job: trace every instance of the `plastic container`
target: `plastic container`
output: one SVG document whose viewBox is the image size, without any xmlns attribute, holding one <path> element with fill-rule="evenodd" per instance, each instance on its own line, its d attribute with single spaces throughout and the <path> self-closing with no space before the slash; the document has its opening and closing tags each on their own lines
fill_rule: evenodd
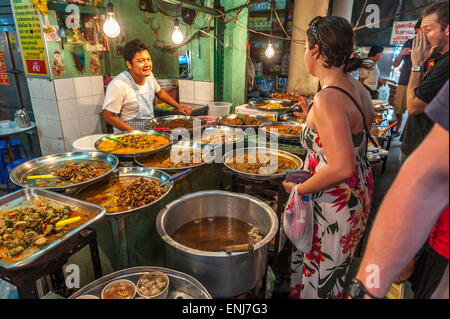
<svg viewBox="0 0 450 319">
<path fill-rule="evenodd" d="M 95 146 L 95 142 L 106 135 L 108 134 L 95 134 L 97 135 L 92 135 L 86 136 L 76 140 L 72 143 L 72 150 L 73 152 L 82 151 L 96 151 Z"/>
<path fill-rule="evenodd" d="M 3 120 L 1 121 L 0 122 L 0 128 L 7 128 L 11 127 L 11 121 L 7 120 Z"/>
<path fill-rule="evenodd" d="M 228 102 L 212 102 L 208 103 L 209 110 L 208 115 L 211 116 L 215 116 L 220 117 L 225 116 L 229 114 L 231 110 L 232 104 Z"/>
</svg>

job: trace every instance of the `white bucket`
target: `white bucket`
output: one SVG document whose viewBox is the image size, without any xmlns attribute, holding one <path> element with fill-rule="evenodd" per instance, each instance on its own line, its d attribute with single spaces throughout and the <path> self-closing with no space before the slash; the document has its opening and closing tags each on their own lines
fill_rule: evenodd
<svg viewBox="0 0 450 319">
<path fill-rule="evenodd" d="M 211 116 L 215 116 L 219 117 L 228 115 L 229 114 L 230 114 L 232 104 L 228 102 L 212 102 L 208 103 L 209 110 L 208 115 Z"/>
<path fill-rule="evenodd" d="M 72 150 L 73 152 L 82 151 L 96 151 L 95 146 L 94 146 L 96 141 L 108 134 L 95 134 L 97 135 L 92 135 L 86 136 L 76 140 L 72 143 Z"/>
</svg>

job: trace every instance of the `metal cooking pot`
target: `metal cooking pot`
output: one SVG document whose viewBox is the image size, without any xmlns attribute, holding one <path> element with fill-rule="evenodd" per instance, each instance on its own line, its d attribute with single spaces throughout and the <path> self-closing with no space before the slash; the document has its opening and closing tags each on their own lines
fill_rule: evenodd
<svg viewBox="0 0 450 319">
<path fill-rule="evenodd" d="M 266 272 L 268 257 L 269 243 L 275 235 L 278 229 L 278 220 L 276 214 L 268 205 L 249 195 L 220 191 L 203 191 L 187 195 L 169 204 L 158 213 L 156 224 L 158 233 L 166 243 L 166 256 L 171 268 L 187 273 L 199 280 L 210 293 L 213 298 L 225 298 L 234 297 L 249 291 L 254 288 L 257 282 L 263 278 Z M 194 220 L 208 217 L 232 217 L 248 223 L 258 228 L 265 235 L 261 241 L 254 245 L 254 250 L 249 252 L 234 252 L 230 254 L 223 252 L 208 252 L 194 249 L 180 244 L 170 237 L 180 227 Z"/>
</svg>

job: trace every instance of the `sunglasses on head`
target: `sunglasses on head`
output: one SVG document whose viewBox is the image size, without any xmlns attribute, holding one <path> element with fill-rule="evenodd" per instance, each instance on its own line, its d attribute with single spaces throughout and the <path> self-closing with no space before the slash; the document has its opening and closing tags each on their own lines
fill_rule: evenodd
<svg viewBox="0 0 450 319">
<path fill-rule="evenodd" d="M 310 22 L 309 27 L 315 38 L 318 42 L 320 42 L 318 34 L 318 28 L 317 30 L 318 24 L 322 18 L 321 16 L 317 16 Z"/>
</svg>

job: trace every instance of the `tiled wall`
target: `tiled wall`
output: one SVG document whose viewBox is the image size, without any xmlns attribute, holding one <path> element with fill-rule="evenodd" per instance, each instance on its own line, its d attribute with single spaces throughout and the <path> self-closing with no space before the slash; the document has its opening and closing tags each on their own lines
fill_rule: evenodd
<svg viewBox="0 0 450 319">
<path fill-rule="evenodd" d="M 64 79 L 56 79 L 51 81 L 43 79 L 28 79 L 28 83 L 32 102 L 33 110 L 37 126 L 42 154 L 47 155 L 71 151 L 73 142 L 81 137 L 89 135 L 102 133 L 101 114 L 104 95 L 103 80 L 102 76 Z"/>
<path fill-rule="evenodd" d="M 185 103 L 201 105 L 207 105 L 209 102 L 214 101 L 214 83 L 212 82 L 199 81 L 185 80 L 179 80 L 179 93 L 180 103 Z"/>
</svg>

